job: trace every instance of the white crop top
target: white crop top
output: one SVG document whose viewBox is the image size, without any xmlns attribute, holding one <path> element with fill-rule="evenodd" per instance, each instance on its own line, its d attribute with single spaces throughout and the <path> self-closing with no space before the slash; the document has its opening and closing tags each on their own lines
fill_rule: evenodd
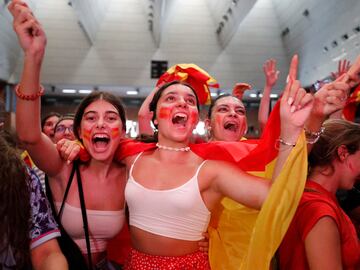
<svg viewBox="0 0 360 270">
<path fill-rule="evenodd" d="M 86 211 L 87 215 L 90 239 L 90 243 L 91 253 L 102 252 L 106 250 L 107 242 L 118 234 L 124 225 L 125 219 L 125 210 L 123 209 L 119 211 L 113 211 L 91 210 L 87 209 Z M 61 219 L 61 222 L 66 231 L 79 247 L 83 254 L 87 254 L 87 250 L 81 210 L 81 208 L 75 207 L 65 203 Z M 61 206 L 61 202 L 55 202 L 56 209 L 59 211 Z"/>
<path fill-rule="evenodd" d="M 201 196 L 198 184 L 198 174 L 205 161 L 199 166 L 194 176 L 181 186 L 172 189 L 164 190 L 157 190 L 149 189 L 137 183 L 133 177 L 132 171 L 135 163 L 141 154 L 136 157 L 136 158 L 130 169 L 129 178 L 125 190 L 125 197 L 130 213 L 130 225 L 151 233 L 171 238 L 192 241 L 197 241 L 203 238 L 202 233 L 206 231 L 207 229 L 211 214 L 204 203 Z"/>
</svg>

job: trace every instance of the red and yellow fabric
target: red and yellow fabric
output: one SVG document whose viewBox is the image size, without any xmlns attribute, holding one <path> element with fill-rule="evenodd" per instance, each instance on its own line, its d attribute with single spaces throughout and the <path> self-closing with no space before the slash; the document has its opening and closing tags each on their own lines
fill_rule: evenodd
<svg viewBox="0 0 360 270">
<path fill-rule="evenodd" d="M 194 64 L 177 64 L 168 69 L 159 79 L 156 86 L 161 86 L 162 84 L 176 80 L 186 82 L 192 86 L 196 92 L 199 99 L 200 104 L 210 104 L 211 98 L 209 87 L 219 88 L 219 85 L 214 78 L 209 75 L 206 71 Z"/>
<path fill-rule="evenodd" d="M 349 97 L 347 100 L 347 101 L 343 110 L 343 115 L 346 120 L 353 121 L 355 120 L 355 116 L 357 108 L 360 103 L 360 85 L 358 85 L 353 92 Z"/>
<path fill-rule="evenodd" d="M 280 174 L 273 185 L 266 201 L 260 211 L 248 208 L 226 198 L 221 202 L 222 209 L 217 214 L 218 219 L 216 224 L 209 227 L 210 241 L 210 245 L 209 256 L 212 269 L 242 270 L 265 269 L 269 269 L 271 260 L 280 244 L 294 215 L 302 193 L 305 184 L 307 171 L 307 158 L 306 143 L 304 135 L 302 135 L 289 157 Z M 267 176 L 271 174 L 274 167 L 275 159 L 266 166 L 265 172 L 250 172 Z"/>
<path fill-rule="evenodd" d="M 26 165 L 30 168 L 33 168 L 35 165 L 30 156 L 28 152 L 26 150 L 21 153 L 21 157 L 24 161 Z"/>
<path fill-rule="evenodd" d="M 264 269 L 269 269 L 271 261 L 294 215 L 305 185 L 307 170 L 307 154 L 305 137 L 302 135 L 287 160 L 280 174 L 273 185 L 266 201 L 260 211 L 248 208 L 228 198 L 224 198 L 216 211 L 212 213 L 212 219 L 209 227 L 210 241 L 209 257 L 213 269 L 241 270 Z M 275 142 L 280 133 L 279 103 L 275 107 L 257 147 L 250 152 L 248 156 L 242 159 L 242 168 L 250 173 L 270 179 L 275 165 L 277 153 Z"/>
<path fill-rule="evenodd" d="M 209 227 L 210 241 L 209 257 L 212 269 L 225 269 L 229 270 L 236 269 L 246 270 L 261 269 L 269 269 L 271 260 L 282 239 L 285 234 L 295 212 L 305 185 L 307 170 L 307 154 L 305 137 L 302 135 L 288 158 L 284 167 L 273 186 L 265 203 L 260 211 L 247 208 L 227 198 L 223 199 L 218 209 L 212 213 L 212 219 Z M 270 117 L 261 140 L 248 140 L 237 142 L 214 142 L 189 145 L 192 151 L 204 159 L 224 160 L 234 163 L 240 168 L 250 173 L 256 174 L 270 179 L 273 171 L 278 152 L 275 147 L 275 143 L 280 133 L 280 127 L 279 104 L 277 104 Z M 126 139 L 121 144 L 116 155 L 116 159 L 121 160 L 126 157 L 156 148 L 155 143 L 144 143 Z"/>
</svg>

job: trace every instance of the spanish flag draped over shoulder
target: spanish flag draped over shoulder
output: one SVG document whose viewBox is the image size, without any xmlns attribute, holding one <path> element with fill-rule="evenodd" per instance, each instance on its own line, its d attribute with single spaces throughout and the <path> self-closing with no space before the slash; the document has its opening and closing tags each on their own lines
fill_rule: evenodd
<svg viewBox="0 0 360 270">
<path fill-rule="evenodd" d="M 212 269 L 224 269 L 228 270 L 237 269 L 245 270 L 264 269 L 269 269 L 271 261 L 282 239 L 285 234 L 295 212 L 305 185 L 307 170 L 307 154 L 305 138 L 302 134 L 287 160 L 280 174 L 273 185 L 266 201 L 260 211 L 248 208 L 228 198 L 223 199 L 220 206 L 213 212 L 211 222 L 208 229 L 210 236 L 210 248 L 209 253 L 210 261 Z M 270 117 L 261 139 L 253 143 L 258 143 L 249 153 L 238 162 L 239 167 L 252 174 L 271 179 L 278 152 L 275 146 L 276 141 L 280 134 L 280 118 L 279 114 L 280 102 L 277 103 Z M 247 140 L 240 143 L 249 143 Z"/>
<path fill-rule="evenodd" d="M 209 257 L 212 269 L 225 269 L 258 270 L 269 269 L 271 260 L 282 239 L 285 234 L 295 212 L 305 185 L 307 170 L 307 154 L 305 138 L 302 134 L 287 160 L 280 174 L 273 185 L 266 201 L 260 211 L 248 208 L 237 203 L 228 198 L 224 198 L 218 208 L 213 211 L 211 222 L 209 226 L 210 242 Z M 271 179 L 278 152 L 275 145 L 280 133 L 279 101 L 271 114 L 261 140 L 249 140 L 237 142 L 215 142 L 195 144 L 190 145 L 192 151 L 204 159 L 222 160 L 234 163 L 240 168 L 250 173 Z M 156 148 L 154 143 L 147 144 L 130 140 L 124 140 L 118 150 L 117 159 L 121 160 L 128 156 Z"/>
<path fill-rule="evenodd" d="M 199 100 L 200 104 L 210 104 L 211 100 L 210 92 L 209 87 L 219 88 L 219 85 L 214 78 L 209 75 L 206 71 L 194 64 L 177 64 L 168 69 L 159 79 L 156 86 L 159 86 L 165 83 L 170 82 L 176 80 L 180 81 L 184 81 L 191 85 L 195 90 Z"/>
</svg>

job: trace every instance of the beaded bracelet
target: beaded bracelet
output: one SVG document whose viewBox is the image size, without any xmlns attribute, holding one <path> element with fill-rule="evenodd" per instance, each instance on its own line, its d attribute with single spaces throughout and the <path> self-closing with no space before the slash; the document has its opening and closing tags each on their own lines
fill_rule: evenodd
<svg viewBox="0 0 360 270">
<path fill-rule="evenodd" d="M 278 138 L 275 143 L 275 149 L 279 150 L 280 146 L 280 144 L 282 145 L 294 147 L 297 145 L 295 144 L 284 141 L 282 138 Z"/>
<path fill-rule="evenodd" d="M 18 98 L 23 100 L 32 101 L 36 100 L 38 98 L 44 94 L 44 88 L 41 84 L 38 92 L 34 94 L 27 95 L 20 92 L 20 84 L 18 84 L 15 88 L 15 93 Z"/>
<path fill-rule="evenodd" d="M 322 126 L 318 132 L 312 132 L 306 129 L 305 130 L 305 134 L 307 143 L 311 144 L 315 144 L 319 139 L 321 135 L 325 130 L 324 126 L 323 128 Z"/>
</svg>

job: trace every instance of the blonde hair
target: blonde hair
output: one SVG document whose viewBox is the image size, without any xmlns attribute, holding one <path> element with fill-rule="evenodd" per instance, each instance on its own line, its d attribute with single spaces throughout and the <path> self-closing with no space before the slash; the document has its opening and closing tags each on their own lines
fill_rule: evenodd
<svg viewBox="0 0 360 270">
<path fill-rule="evenodd" d="M 332 163 L 334 160 L 339 158 L 337 152 L 338 148 L 343 145 L 348 149 L 349 154 L 353 154 L 360 149 L 360 125 L 355 123 L 344 120 L 338 119 L 331 119 L 333 120 L 328 120 L 322 125 L 325 129 L 323 133 L 317 142 L 314 146 L 309 155 L 309 174 L 313 171 L 315 167 L 326 168 L 330 167 L 333 173 L 334 169 Z"/>
</svg>

